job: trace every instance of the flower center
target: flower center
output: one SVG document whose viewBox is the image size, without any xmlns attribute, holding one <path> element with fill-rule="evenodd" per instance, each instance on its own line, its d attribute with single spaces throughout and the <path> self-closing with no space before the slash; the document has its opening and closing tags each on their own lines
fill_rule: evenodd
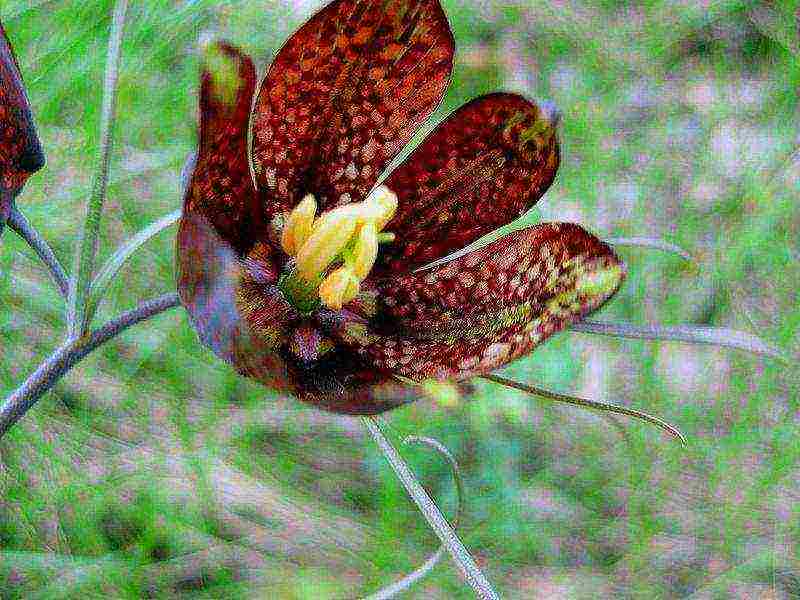
<svg viewBox="0 0 800 600">
<path fill-rule="evenodd" d="M 331 210 L 317 218 L 317 202 L 312 194 L 307 195 L 289 215 L 282 231 L 281 242 L 283 249 L 297 260 L 294 271 L 281 280 L 280 287 L 291 303 L 302 311 L 311 311 L 321 303 L 336 311 L 359 295 L 361 282 L 366 278 L 376 261 L 379 243 L 393 241 L 395 235 L 381 232 L 394 215 L 397 207 L 397 197 L 390 189 L 382 185 L 375 189 L 363 202 L 353 203 Z"/>
</svg>

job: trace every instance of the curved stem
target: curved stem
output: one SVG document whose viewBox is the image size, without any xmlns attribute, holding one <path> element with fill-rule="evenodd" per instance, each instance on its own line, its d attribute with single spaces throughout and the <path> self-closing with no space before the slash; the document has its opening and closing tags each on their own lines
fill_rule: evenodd
<svg viewBox="0 0 800 600">
<path fill-rule="evenodd" d="M 180 218 L 182 211 L 177 210 L 170 213 L 138 232 L 129 240 L 118 248 L 114 254 L 109 258 L 91 283 L 86 306 L 86 320 L 91 322 L 103 297 L 114 279 L 134 253 L 162 231 L 176 223 Z"/>
<path fill-rule="evenodd" d="M 117 0 L 114 11 L 108 48 L 101 116 L 100 135 L 100 154 L 95 171 L 91 195 L 89 199 L 85 221 L 75 258 L 75 266 L 70 284 L 68 310 L 69 338 L 80 338 L 89 326 L 86 311 L 86 302 L 94 267 L 102 211 L 106 197 L 116 111 L 117 89 L 121 45 L 128 3 L 127 0 Z"/>
<path fill-rule="evenodd" d="M 443 543 L 436 552 L 432 555 L 418 568 L 404 577 L 369 596 L 363 600 L 387 600 L 407 590 L 415 583 L 427 575 L 438 563 L 447 551 Z M 455 513 L 451 521 L 453 529 L 457 528 L 463 509 L 465 495 L 463 479 L 458 464 L 450 452 L 443 444 L 432 438 L 415 436 L 409 436 L 404 439 L 405 444 L 418 444 L 425 445 L 442 455 L 448 461 L 456 485 L 457 503 Z"/>
<path fill-rule="evenodd" d="M 686 445 L 687 440 L 677 428 L 657 417 L 637 410 L 592 400 L 561 394 L 531 385 L 522 383 L 498 375 L 491 374 L 482 376 L 483 379 L 547 399 L 594 410 L 628 416 L 656 425 Z"/>
<path fill-rule="evenodd" d="M 68 295 L 69 284 L 67 276 L 61 264 L 50 246 L 19 210 L 19 209 L 13 205 L 7 222 L 10 228 L 16 233 L 35 251 L 37 255 L 48 268 L 53 279 L 64 297 Z"/>
<path fill-rule="evenodd" d="M 0 438 L 36 403 L 42 395 L 51 389 L 59 379 L 90 353 L 128 328 L 178 305 L 179 301 L 177 294 L 172 293 L 143 303 L 134 309 L 121 314 L 90 334 L 74 340 L 68 340 L 37 368 L 20 387 L 7 397 L 0 409 Z"/>
<path fill-rule="evenodd" d="M 437 506 L 418 481 L 408 465 L 384 434 L 377 419 L 373 417 L 362 417 L 362 422 L 379 447 L 409 495 L 417 505 L 427 522 L 437 535 L 457 565 L 464 581 L 470 585 L 480 599 L 498 599 L 499 597 Z"/>
</svg>

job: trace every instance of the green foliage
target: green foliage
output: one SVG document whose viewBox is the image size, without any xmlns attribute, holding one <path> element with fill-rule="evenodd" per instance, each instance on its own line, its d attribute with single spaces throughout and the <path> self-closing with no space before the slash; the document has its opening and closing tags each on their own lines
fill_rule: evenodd
<svg viewBox="0 0 800 600">
<path fill-rule="evenodd" d="M 355 419 L 325 415 L 241 379 L 199 345 L 183 311 L 173 311 L 123 335 L 81 364 L 0 443 L 0 597 L 246 597 L 327 598 L 367 594 L 413 568 L 436 546 L 432 535 Z M 554 101 L 562 110 L 563 161 L 556 184 L 526 220 L 577 220 L 604 236 L 660 235 L 690 250 L 701 266 L 697 274 L 673 257 L 624 248 L 629 280 L 603 316 L 639 322 L 696 323 L 751 329 L 797 357 L 800 328 L 800 167 L 795 159 L 800 65 L 793 46 L 795 3 L 710 2 L 481 2 L 445 1 L 459 47 L 454 81 L 436 120 L 478 94 L 506 87 Z M 800 484 L 797 368 L 727 350 L 606 339 L 566 333 L 505 370 L 510 377 L 646 410 L 677 425 L 691 441 L 685 449 L 653 428 L 537 401 L 480 381 L 473 399 L 453 408 L 424 400 L 388 415 L 393 431 L 434 437 L 449 447 L 461 464 L 468 492 L 461 535 L 505 597 L 612 597 L 673 598 L 701 591 L 711 597 L 754 597 L 775 588 L 777 598 L 798 593 L 800 522 L 796 499 Z M 289 33 L 308 15 L 275 0 L 229 2 L 132 2 L 123 46 L 116 145 L 98 264 L 131 235 L 181 205 L 178 171 L 195 142 L 199 31 L 214 30 L 243 46 L 264 66 Z M 32 179 L 18 203 L 64 258 L 72 251 L 98 145 L 101 87 L 112 4 L 109 0 L 36 2 L 6 0 L 0 14 L 19 54 L 49 165 Z M 6 232 L 0 251 L 0 392 L 7 393 L 56 345 L 64 325 L 57 292 L 28 249 Z M 174 287 L 173 241 L 162 234 L 132 256 L 98 310 L 106 316 Z M 433 496 L 448 509 L 456 500 L 448 467 L 423 449 L 405 452 Z M 451 566 L 445 563 L 412 591 L 420 597 L 470 598 Z"/>
</svg>

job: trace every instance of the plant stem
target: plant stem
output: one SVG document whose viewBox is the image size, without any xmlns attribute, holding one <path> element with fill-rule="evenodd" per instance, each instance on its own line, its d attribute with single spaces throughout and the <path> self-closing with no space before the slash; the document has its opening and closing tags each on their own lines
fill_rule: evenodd
<svg viewBox="0 0 800 600">
<path fill-rule="evenodd" d="M 177 294 L 172 293 L 142 303 L 136 308 L 121 314 L 90 334 L 66 342 L 60 347 L 32 373 L 20 387 L 7 397 L 0 409 L 0 438 L 36 403 L 41 396 L 52 388 L 65 374 L 90 353 L 128 328 L 178 305 L 179 301 Z"/>
<path fill-rule="evenodd" d="M 365 600 L 388 600 L 408 590 L 413 585 L 431 572 L 447 551 L 443 543 L 433 555 L 432 555 L 419 567 L 399 580 L 385 587 L 364 599 Z M 409 436 L 404 439 L 405 444 L 418 444 L 425 445 L 434 450 L 448 461 L 456 484 L 457 504 L 455 513 L 451 521 L 453 529 L 457 528 L 464 507 L 465 495 L 463 479 L 458 465 L 455 459 L 446 447 L 435 439 L 416 436 Z"/>
<path fill-rule="evenodd" d="M 177 210 L 172 212 L 138 232 L 129 240 L 117 249 L 100 270 L 91 284 L 85 310 L 87 321 L 91 322 L 103 297 L 114 279 L 132 255 L 154 237 L 167 228 L 175 224 L 180 218 L 182 211 Z"/>
<path fill-rule="evenodd" d="M 16 207 L 12 207 L 9 217 L 8 222 L 9 227 L 23 239 L 36 253 L 43 263 L 47 266 L 54 281 L 58 287 L 62 295 L 66 297 L 68 293 L 69 285 L 67 276 L 61 264 L 52 249 L 49 245 L 21 212 Z"/>
<path fill-rule="evenodd" d="M 128 0 L 118 0 L 115 6 L 110 34 L 105 75 L 100 128 L 100 152 L 95 171 L 91 195 L 88 202 L 86 216 L 83 229 L 75 256 L 75 265 L 70 283 L 68 307 L 68 316 L 69 338 L 74 339 L 79 338 L 85 333 L 89 326 L 86 310 L 86 301 L 94 268 L 102 210 L 106 197 L 114 127 L 116 119 L 117 86 L 120 57 L 120 50 L 128 4 Z"/>
<path fill-rule="evenodd" d="M 437 506 L 418 481 L 408 465 L 384 434 L 380 427 L 379 422 L 375 417 L 362 417 L 362 422 L 377 444 L 409 495 L 416 504 L 457 565 L 464 581 L 470 585 L 480 599 L 498 599 L 499 597 Z"/>
</svg>

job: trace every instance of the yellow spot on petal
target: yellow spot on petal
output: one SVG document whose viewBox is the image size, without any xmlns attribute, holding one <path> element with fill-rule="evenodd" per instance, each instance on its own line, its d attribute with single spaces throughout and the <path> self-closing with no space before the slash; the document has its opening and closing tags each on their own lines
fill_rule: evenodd
<svg viewBox="0 0 800 600">
<path fill-rule="evenodd" d="M 229 107 L 234 107 L 239 92 L 244 83 L 239 75 L 240 65 L 240 59 L 226 53 L 220 45 L 209 39 L 203 39 L 201 43 L 204 67 L 211 77 L 211 93 L 219 103 Z"/>
<path fill-rule="evenodd" d="M 585 272 L 580 275 L 576 282 L 576 291 L 579 295 L 593 297 L 604 297 L 612 294 L 619 284 L 622 278 L 622 270 L 618 264 L 613 266 Z"/>
<path fill-rule="evenodd" d="M 456 382 L 448 380 L 443 381 L 432 379 L 428 379 L 420 383 L 424 394 L 432 399 L 442 406 L 450 408 L 457 407 L 461 400 L 461 394 Z"/>
</svg>

